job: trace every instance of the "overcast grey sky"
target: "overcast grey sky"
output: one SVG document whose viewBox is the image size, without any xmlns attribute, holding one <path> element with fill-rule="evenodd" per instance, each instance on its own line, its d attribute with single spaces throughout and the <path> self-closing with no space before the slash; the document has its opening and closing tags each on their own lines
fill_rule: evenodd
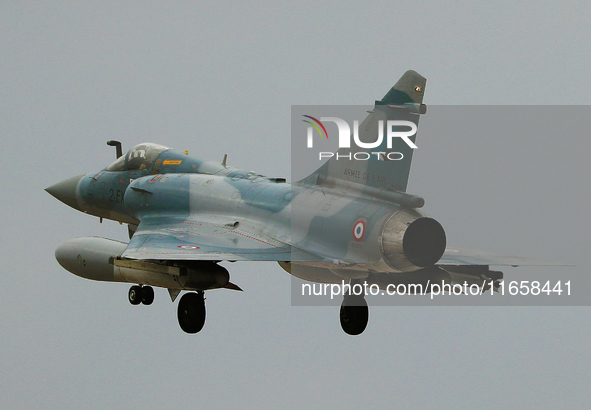
<svg viewBox="0 0 591 410">
<path fill-rule="evenodd" d="M 590 104 L 589 3 L 473 2 L 325 2 L 236 4 L 222 1 L 201 6 L 188 2 L 20 2 L 0 5 L 0 130 L 4 152 L 0 221 L 4 254 L 0 300 L 0 392 L 3 408 L 262 408 L 438 407 L 443 408 L 589 408 L 590 312 L 588 307 L 487 308 L 483 307 L 373 307 L 367 331 L 359 337 L 348 337 L 341 331 L 336 307 L 290 307 L 290 277 L 275 263 L 227 263 L 233 279 L 245 292 L 213 291 L 207 293 L 208 318 L 203 332 L 189 337 L 177 327 L 176 308 L 165 290 L 157 289 L 153 306 L 131 306 L 127 300 L 128 285 L 86 281 L 63 270 L 52 256 L 59 243 L 77 236 L 101 236 L 126 240 L 126 227 L 81 214 L 53 199 L 42 189 L 68 177 L 101 169 L 114 159 L 114 151 L 104 141 L 118 138 L 126 149 L 145 140 L 187 150 L 192 154 L 219 160 L 227 153 L 229 164 L 277 177 L 290 173 L 290 108 L 292 104 L 368 104 L 381 97 L 408 68 L 427 77 L 425 102 L 432 105 L 515 104 Z M 573 263 L 578 267 L 554 269 L 558 278 L 587 273 L 589 264 L 589 135 L 522 135 L 514 146 L 507 135 L 449 135 L 432 127 L 420 130 L 408 190 L 427 199 L 425 211 L 442 223 L 452 246 Z M 519 276 L 519 268 L 505 273 Z"/>
</svg>

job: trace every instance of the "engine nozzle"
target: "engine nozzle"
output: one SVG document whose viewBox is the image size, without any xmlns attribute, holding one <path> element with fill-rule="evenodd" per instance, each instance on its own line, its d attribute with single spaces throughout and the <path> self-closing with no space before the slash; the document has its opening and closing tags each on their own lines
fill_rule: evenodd
<svg viewBox="0 0 591 410">
<path fill-rule="evenodd" d="M 387 264 L 399 272 L 412 271 L 432 266 L 439 261 L 445 251 L 446 243 L 446 236 L 443 227 L 434 219 L 429 217 L 417 210 L 401 209 L 390 216 L 383 225 L 380 236 L 380 242 L 382 255 Z"/>
</svg>

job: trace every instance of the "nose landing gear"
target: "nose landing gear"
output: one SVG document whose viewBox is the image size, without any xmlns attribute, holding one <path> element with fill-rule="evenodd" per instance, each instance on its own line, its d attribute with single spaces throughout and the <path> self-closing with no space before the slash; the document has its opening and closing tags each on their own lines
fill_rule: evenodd
<svg viewBox="0 0 591 410">
<path fill-rule="evenodd" d="M 129 289 L 128 296 L 129 300 L 132 305 L 139 305 L 141 302 L 145 305 L 149 305 L 153 303 L 154 297 L 154 289 L 150 286 L 146 286 L 134 285 Z"/>
</svg>

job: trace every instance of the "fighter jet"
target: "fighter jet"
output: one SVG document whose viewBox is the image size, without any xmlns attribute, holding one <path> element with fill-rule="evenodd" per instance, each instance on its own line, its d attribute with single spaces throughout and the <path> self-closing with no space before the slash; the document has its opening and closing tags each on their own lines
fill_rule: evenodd
<svg viewBox="0 0 591 410">
<path fill-rule="evenodd" d="M 514 261 L 491 261 L 479 255 L 446 250 L 446 234 L 441 224 L 420 210 L 425 201 L 422 197 L 406 192 L 411 163 L 416 132 L 406 140 L 399 138 L 390 146 L 382 146 L 378 155 L 370 145 L 382 134 L 389 121 L 402 121 L 415 131 L 426 107 L 423 103 L 426 79 L 414 71 L 407 71 L 375 106 L 360 125 L 357 140 L 366 143 L 341 148 L 308 177 L 291 183 L 282 178 L 272 178 L 232 167 L 221 161 L 206 160 L 155 143 L 140 143 L 123 155 L 120 142 L 109 140 L 108 145 L 115 146 L 117 159 L 103 170 L 72 177 L 47 188 L 47 192 L 62 202 L 86 214 L 127 224 L 130 238 L 129 243 L 98 237 L 86 237 L 69 240 L 58 247 L 54 255 L 62 267 L 76 275 L 93 280 L 132 283 L 128 295 L 131 305 L 150 305 L 154 299 L 154 286 L 168 289 L 173 303 L 181 291 L 187 291 L 178 302 L 178 322 L 186 333 L 197 333 L 203 328 L 206 316 L 204 292 L 215 289 L 241 290 L 230 279 L 229 271 L 219 263 L 226 261 L 274 261 L 291 274 L 307 281 L 348 285 L 340 311 L 340 323 L 346 333 L 356 336 L 365 330 L 370 315 L 364 294 L 355 294 L 350 287 L 362 283 L 383 289 L 391 285 L 460 281 L 494 289 L 503 274 L 489 269 L 491 264 L 514 265 Z M 360 152 L 365 154 L 365 160 L 358 160 Z"/>
</svg>

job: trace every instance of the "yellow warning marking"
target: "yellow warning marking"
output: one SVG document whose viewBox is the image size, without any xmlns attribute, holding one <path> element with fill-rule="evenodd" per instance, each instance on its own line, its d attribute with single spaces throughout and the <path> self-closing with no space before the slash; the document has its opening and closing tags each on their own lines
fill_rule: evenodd
<svg viewBox="0 0 591 410">
<path fill-rule="evenodd" d="M 166 160 L 161 164 L 166 165 L 180 165 L 182 162 L 182 160 Z"/>
</svg>

